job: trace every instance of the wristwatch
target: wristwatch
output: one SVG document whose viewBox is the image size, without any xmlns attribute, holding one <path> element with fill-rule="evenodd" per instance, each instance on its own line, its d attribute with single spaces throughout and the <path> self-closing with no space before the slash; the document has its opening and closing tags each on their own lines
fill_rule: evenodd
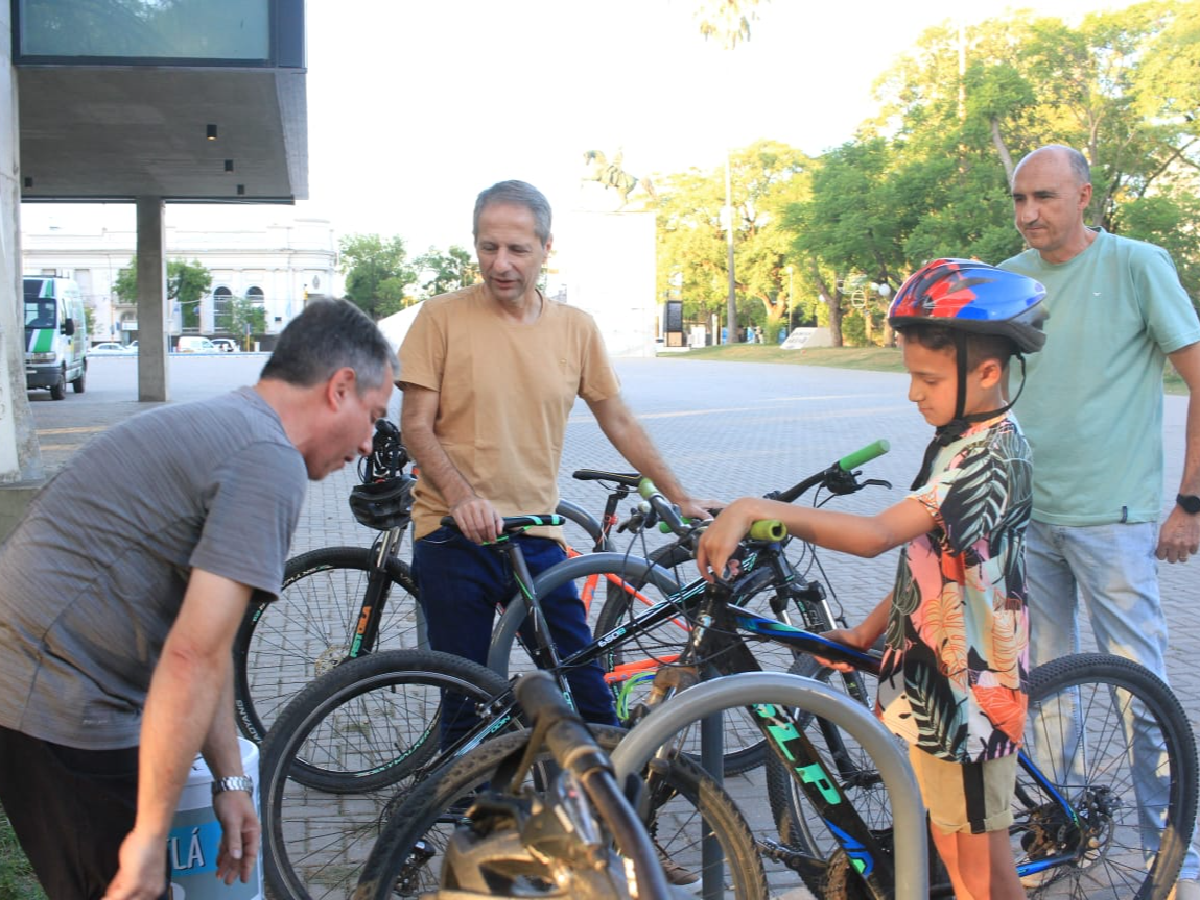
<svg viewBox="0 0 1200 900">
<path fill-rule="evenodd" d="M 243 775 L 226 777 L 214 780 L 212 784 L 212 792 L 213 796 L 226 791 L 245 791 L 253 794 L 254 788 L 254 783 L 252 778 Z"/>
<path fill-rule="evenodd" d="M 1187 513 L 1193 515 L 1200 514 L 1200 496 L 1178 494 L 1176 500 L 1177 504 Z"/>
</svg>

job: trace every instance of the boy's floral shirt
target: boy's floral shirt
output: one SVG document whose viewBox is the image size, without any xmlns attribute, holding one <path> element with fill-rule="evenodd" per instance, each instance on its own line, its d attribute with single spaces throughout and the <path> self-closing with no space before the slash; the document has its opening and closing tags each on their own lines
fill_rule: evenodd
<svg viewBox="0 0 1200 900">
<path fill-rule="evenodd" d="M 936 456 L 929 481 L 909 495 L 926 507 L 936 522 L 933 530 L 910 542 L 901 553 L 886 637 L 887 644 L 877 693 L 877 714 L 891 730 L 922 750 L 952 762 L 984 761 L 1014 753 L 1020 745 L 1027 711 L 1028 629 L 1025 559 L 1025 532 L 1031 513 L 1031 454 L 1027 443 L 1014 419 L 1003 416 L 974 425 Z"/>
</svg>

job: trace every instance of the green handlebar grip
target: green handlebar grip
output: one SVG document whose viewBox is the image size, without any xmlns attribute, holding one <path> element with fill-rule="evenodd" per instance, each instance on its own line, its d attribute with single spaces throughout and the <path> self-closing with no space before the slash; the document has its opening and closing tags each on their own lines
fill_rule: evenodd
<svg viewBox="0 0 1200 900">
<path fill-rule="evenodd" d="M 778 520 L 759 520 L 752 523 L 749 533 L 750 538 L 757 541 L 769 541 L 774 542 L 781 541 L 788 533 L 783 523 Z"/>
<path fill-rule="evenodd" d="M 839 467 L 844 471 L 850 471 L 873 459 L 885 454 L 890 451 L 890 443 L 885 439 L 880 439 L 842 458 L 838 462 Z"/>
<path fill-rule="evenodd" d="M 639 482 L 638 491 L 639 495 L 644 499 L 648 499 L 654 494 L 659 492 L 652 480 L 648 478 L 644 478 Z"/>
<path fill-rule="evenodd" d="M 659 522 L 658 526 L 658 530 L 663 533 L 675 533 L 666 522 Z M 690 524 L 696 520 L 686 517 L 681 517 L 681 521 L 685 524 Z"/>
</svg>

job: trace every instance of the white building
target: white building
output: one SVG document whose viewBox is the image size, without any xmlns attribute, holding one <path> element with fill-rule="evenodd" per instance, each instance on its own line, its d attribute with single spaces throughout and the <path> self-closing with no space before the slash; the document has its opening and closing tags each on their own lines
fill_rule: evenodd
<svg viewBox="0 0 1200 900">
<path fill-rule="evenodd" d="M 198 333 L 210 336 L 229 336 L 227 314 L 231 298 L 252 298 L 263 305 L 266 315 L 266 333 L 253 336 L 266 350 L 272 348 L 274 336 L 303 309 L 306 298 L 336 296 L 337 242 L 332 223 L 317 219 L 298 219 L 263 225 L 239 225 L 237 212 L 225 208 L 227 223 L 218 228 L 180 227 L 165 225 L 165 255 L 168 260 L 197 261 L 213 274 L 210 294 L 200 300 L 199 328 L 184 328 L 178 302 L 170 312 L 170 334 Z M 121 303 L 111 289 L 121 269 L 129 267 L 136 245 L 136 230 L 132 221 L 128 228 L 62 222 L 33 226 L 21 233 L 24 274 L 52 274 L 77 280 L 87 305 L 95 311 L 93 341 L 136 339 L 138 327 L 136 301 Z"/>
</svg>

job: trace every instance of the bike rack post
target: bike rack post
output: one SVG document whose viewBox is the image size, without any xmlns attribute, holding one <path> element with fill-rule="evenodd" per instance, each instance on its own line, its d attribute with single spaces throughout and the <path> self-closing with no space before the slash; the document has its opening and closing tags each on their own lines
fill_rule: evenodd
<svg viewBox="0 0 1200 900">
<path fill-rule="evenodd" d="M 746 673 L 726 676 L 692 687 L 662 704 L 630 731 L 611 755 L 619 783 L 643 769 L 657 750 L 680 730 L 723 709 L 767 703 L 800 708 L 828 720 L 854 737 L 877 765 L 892 804 L 896 882 L 896 900 L 927 900 L 928 880 L 925 815 L 915 777 L 892 737 L 866 709 L 815 679 L 781 673 Z"/>
</svg>

